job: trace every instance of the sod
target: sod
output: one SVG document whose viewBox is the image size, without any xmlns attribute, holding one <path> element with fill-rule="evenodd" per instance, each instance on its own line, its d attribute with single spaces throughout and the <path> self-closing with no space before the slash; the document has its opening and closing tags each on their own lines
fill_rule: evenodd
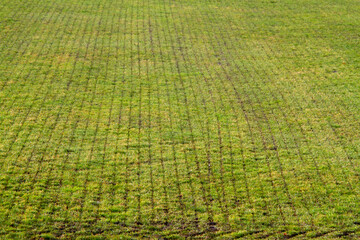
<svg viewBox="0 0 360 240">
<path fill-rule="evenodd" d="M 232 239 L 307 239 L 360 238 L 360 23 L 360 3 L 356 0 L 261 0 L 173 0 L 2 0 L 0 7 L 0 239 L 117 239 L 158 238 L 162 239 L 205 238 Z"/>
</svg>

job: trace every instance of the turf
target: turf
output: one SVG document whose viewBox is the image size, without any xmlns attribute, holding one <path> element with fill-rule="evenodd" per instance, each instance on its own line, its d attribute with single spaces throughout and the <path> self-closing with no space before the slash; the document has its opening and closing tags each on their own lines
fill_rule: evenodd
<svg viewBox="0 0 360 240">
<path fill-rule="evenodd" d="M 356 0 L 264 0 L 258 1 L 214 0 L 1 0 L 0 12 L 0 239 L 33 239 L 184 238 L 246 238 L 253 239 L 360 238 L 360 133 L 360 3 Z"/>
</svg>

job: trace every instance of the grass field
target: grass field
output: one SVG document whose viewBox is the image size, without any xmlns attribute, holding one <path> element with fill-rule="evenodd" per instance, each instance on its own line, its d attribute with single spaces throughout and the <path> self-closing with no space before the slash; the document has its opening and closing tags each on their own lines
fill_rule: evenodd
<svg viewBox="0 0 360 240">
<path fill-rule="evenodd" d="M 1 0 L 0 8 L 0 239 L 32 239 L 183 238 L 244 238 L 255 239 L 360 238 L 360 2 L 356 0 L 221 0 Z"/>
</svg>

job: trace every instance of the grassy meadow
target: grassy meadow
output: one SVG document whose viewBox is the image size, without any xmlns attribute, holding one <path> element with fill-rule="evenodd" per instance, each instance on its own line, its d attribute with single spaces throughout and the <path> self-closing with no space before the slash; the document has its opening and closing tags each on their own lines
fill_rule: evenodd
<svg viewBox="0 0 360 240">
<path fill-rule="evenodd" d="M 2 0 L 0 6 L 0 239 L 214 239 L 313 239 L 360 239 L 360 2 L 356 0 L 221 0 Z"/>
</svg>

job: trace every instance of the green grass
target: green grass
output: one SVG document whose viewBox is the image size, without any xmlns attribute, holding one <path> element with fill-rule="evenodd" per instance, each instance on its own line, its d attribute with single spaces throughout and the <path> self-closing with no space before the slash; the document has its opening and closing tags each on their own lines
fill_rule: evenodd
<svg viewBox="0 0 360 240">
<path fill-rule="evenodd" d="M 184 238 L 246 238 L 253 239 L 360 238 L 360 76 L 360 3 L 355 0 L 305 0 L 263 1 L 209 0 L 78 0 L 3 0 L 0 8 L 0 239 L 33 239 Z"/>
</svg>

